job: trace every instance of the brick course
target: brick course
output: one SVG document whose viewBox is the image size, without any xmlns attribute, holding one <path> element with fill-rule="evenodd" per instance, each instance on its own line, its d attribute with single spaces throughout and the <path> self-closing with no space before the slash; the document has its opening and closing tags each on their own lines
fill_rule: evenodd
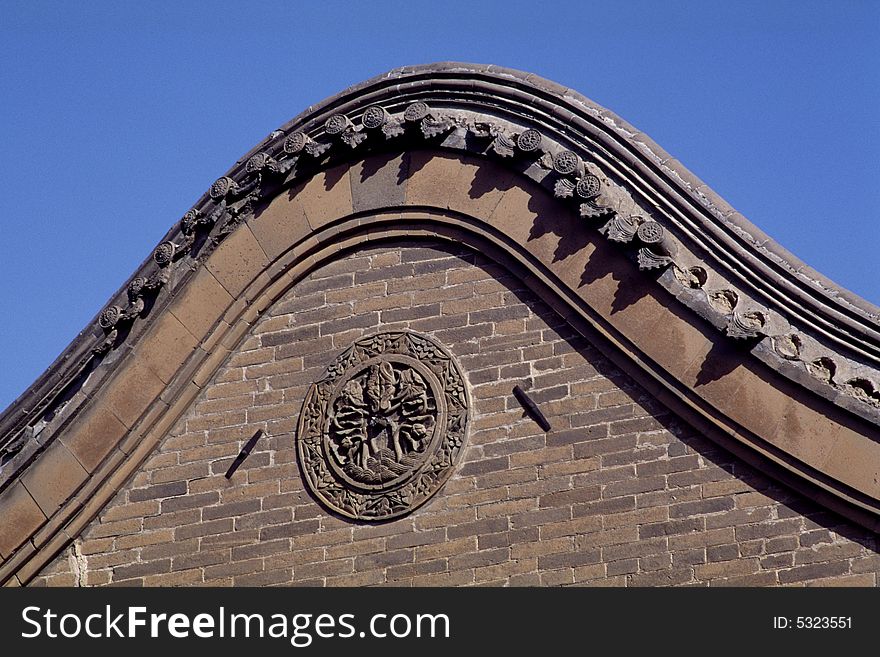
<svg viewBox="0 0 880 657">
<path fill-rule="evenodd" d="M 877 537 L 832 515 L 731 456 L 675 418 L 504 269 L 465 249 L 437 244 L 399 242 L 360 250 L 312 272 L 265 313 L 151 458 L 83 534 L 33 581 L 37 585 L 280 585 L 473 585 L 878 585 Z M 406 328 L 433 335 L 455 355 L 470 384 L 473 410 L 467 446 L 456 472 L 439 493 L 414 513 L 385 525 L 361 525 L 329 515 L 305 490 L 295 456 L 294 433 L 304 394 L 334 356 L 363 334 Z M 528 390 L 552 424 L 545 434 L 523 411 L 511 393 L 515 383 Z M 223 475 L 243 444 L 259 429 L 267 432 L 230 481 Z"/>
</svg>

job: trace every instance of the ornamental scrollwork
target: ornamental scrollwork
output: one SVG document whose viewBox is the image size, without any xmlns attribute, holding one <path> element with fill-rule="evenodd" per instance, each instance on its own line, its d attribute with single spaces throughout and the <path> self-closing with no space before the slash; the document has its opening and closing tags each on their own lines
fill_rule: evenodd
<svg viewBox="0 0 880 657">
<path fill-rule="evenodd" d="M 409 331 L 384 333 L 361 339 L 339 355 L 307 393 L 300 415 L 297 438 L 298 457 L 309 489 L 325 506 L 347 517 L 364 520 L 386 520 L 405 514 L 427 501 L 451 475 L 465 440 L 468 415 L 468 400 L 463 377 L 451 354 L 430 338 Z"/>
<path fill-rule="evenodd" d="M 177 260 L 197 259 L 204 244 L 215 246 L 253 214 L 256 204 L 285 184 L 353 151 L 371 148 L 389 140 L 420 141 L 455 144 L 466 143 L 469 150 L 503 159 L 520 168 L 527 165 L 549 174 L 546 183 L 557 197 L 609 239 L 626 247 L 641 270 L 659 273 L 672 265 L 676 279 L 691 290 L 703 287 L 691 285 L 691 276 L 680 277 L 677 272 L 685 272 L 678 260 L 676 241 L 658 222 L 642 217 L 646 210 L 638 206 L 628 192 L 586 151 L 571 142 L 564 143 L 537 126 L 518 125 L 496 115 L 471 112 L 414 99 L 407 104 L 370 104 L 361 111 L 335 112 L 309 128 L 301 126 L 291 132 L 275 131 L 238 169 L 214 181 L 202 201 L 186 213 L 180 224 L 180 234 L 172 241 L 163 242 L 154 252 L 155 272 L 144 277 L 134 294 L 129 290 L 128 306 L 118 300 L 118 316 L 110 306 L 97 323 L 104 333 L 91 351 L 98 356 L 117 346 L 128 333 L 120 328 L 142 314 L 145 296 L 166 285 Z M 730 307 L 716 308 L 709 297 L 709 308 L 724 317 L 714 323 L 734 340 L 765 335 L 770 325 L 769 315 L 762 313 L 758 316 Z M 875 393 L 862 393 L 859 385 L 842 391 L 858 400 L 875 402 Z M 791 349 L 773 352 L 788 361 Z M 797 353 L 795 360 L 806 364 Z"/>
</svg>

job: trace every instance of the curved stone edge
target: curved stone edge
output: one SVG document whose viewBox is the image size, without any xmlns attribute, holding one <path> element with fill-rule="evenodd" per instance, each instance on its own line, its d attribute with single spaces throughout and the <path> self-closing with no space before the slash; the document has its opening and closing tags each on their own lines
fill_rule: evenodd
<svg viewBox="0 0 880 657">
<path fill-rule="evenodd" d="M 496 233 L 466 230 L 457 214 L 440 209 L 423 212 L 392 208 L 375 214 L 378 220 L 351 215 L 339 223 L 324 225 L 316 242 L 307 230 L 291 236 L 295 244 L 273 263 L 256 261 L 247 266 L 248 283 L 243 293 L 250 303 L 216 303 L 210 312 L 218 317 L 199 348 L 193 349 L 182 366 L 153 402 L 143 397 L 133 401 L 132 412 L 144 409 L 128 430 L 105 431 L 107 454 L 88 475 L 79 465 L 83 453 L 77 450 L 75 436 L 90 432 L 83 428 L 40 460 L 33 491 L 46 490 L 36 502 L 48 517 L 31 526 L 29 541 L 11 551 L 0 541 L 0 555 L 7 560 L 0 567 L 0 582 L 6 585 L 25 584 L 88 525 L 150 454 L 266 309 L 297 281 L 314 268 L 344 252 L 388 239 L 439 238 L 470 243 L 469 232 L 481 239 L 471 245 L 505 265 L 558 310 L 565 312 L 573 307 L 558 295 L 561 284 L 512 256 L 511 241 Z M 619 353 L 616 361 L 662 402 L 734 453 L 783 482 L 803 491 L 804 479 L 787 470 L 785 459 L 761 446 L 760 439 L 749 449 L 736 437 L 738 429 L 715 426 L 711 418 L 698 411 L 696 415 L 674 395 L 646 380 L 641 367 L 630 362 L 633 346 L 619 342 L 622 337 L 591 329 L 586 318 L 573 324 L 610 353 Z M 880 515 L 854 498 L 845 503 L 820 473 L 807 474 L 808 494 L 818 502 L 873 530 L 880 530 Z M 220 280 L 235 280 L 232 271 L 223 271 L 223 261 L 238 261 L 255 239 L 247 227 L 243 232 L 249 236 L 224 253 L 214 253 L 214 269 L 220 272 Z M 30 495 L 17 484 L 12 496 L 7 490 L 0 499 L 4 517 L 10 510 L 18 517 L 29 512 Z M 128 391 L 142 388 L 146 371 L 140 354 L 134 353 L 122 369 Z M 192 287 L 179 305 L 186 306 L 199 296 L 199 289 Z M 167 338 L 169 331 L 165 328 L 156 330 Z M 439 221 L 429 219 L 438 212 Z"/>
<path fill-rule="evenodd" d="M 648 136 L 619 116 L 573 89 L 534 74 L 507 67 L 460 62 L 440 62 L 400 67 L 351 86 L 330 98 L 309 107 L 277 130 L 285 132 L 302 123 L 312 114 L 325 110 L 382 83 L 407 81 L 426 76 L 478 76 L 506 82 L 530 93 L 539 92 L 553 97 L 562 103 L 584 111 L 670 176 L 687 191 L 693 200 L 729 227 L 752 247 L 772 261 L 783 265 L 788 272 L 831 302 L 846 306 L 876 325 L 880 322 L 880 308 L 827 278 L 776 242 L 719 196 L 705 183 Z M 238 163 L 243 161 L 260 150 L 271 136 L 250 150 Z"/>
<path fill-rule="evenodd" d="M 630 150 L 639 154 L 672 176 L 704 210 L 750 244 L 755 253 L 774 252 L 774 265 L 782 262 L 788 272 L 805 272 L 812 281 L 819 276 L 804 267 L 720 199 L 710 195 L 708 188 L 627 123 L 579 94 L 533 75 L 498 67 L 451 63 L 401 68 L 354 86 L 308 109 L 261 142 L 223 175 L 170 232 L 132 279 L 112 297 L 112 301 L 23 395 L 0 416 L 0 451 L 15 454 L 28 442 L 39 444 L 40 423 L 36 416 L 48 409 L 57 410 L 58 400 L 71 395 L 76 402 L 77 381 L 96 379 L 95 367 L 124 339 L 132 323 L 143 315 L 152 295 L 168 284 L 174 263 L 201 238 L 198 233 L 216 228 L 210 238 L 213 247 L 228 234 L 253 210 L 263 170 L 286 174 L 292 165 L 272 156 L 292 155 L 303 149 L 319 159 L 332 145 L 321 137 L 338 137 L 353 151 L 364 139 L 365 125 L 358 129 L 346 115 L 333 110 L 359 104 L 362 111 L 375 95 L 389 101 L 411 89 L 450 86 L 472 93 L 477 90 L 509 97 L 523 107 L 540 96 L 550 98 L 557 114 L 574 125 L 576 117 L 565 106 L 578 109 Z M 774 337 L 771 347 L 759 344 L 754 353 L 761 359 L 774 359 L 781 372 L 836 403 L 873 420 L 880 420 L 880 401 L 874 361 L 869 365 L 852 360 L 844 381 L 835 380 L 835 372 L 841 369 L 833 354 L 814 349 L 811 357 L 794 368 L 791 363 L 791 339 L 799 340 L 796 333 L 780 346 Z M 754 328 L 755 309 L 726 314 L 719 320 L 705 302 L 686 291 L 678 295 L 683 302 L 733 337 L 749 339 L 759 334 Z M 877 325 L 877 309 L 850 294 L 859 302 L 854 306 L 863 326 L 852 327 L 855 334 L 864 334 L 873 346 Z M 643 249 L 638 254 L 645 269 L 661 269 L 672 262 L 666 254 Z M 504 134 L 492 141 L 493 151 L 507 156 Z M 832 306 L 848 296 L 839 290 L 822 299 Z M 841 318 L 833 314 L 822 321 L 833 327 Z M 667 289 L 676 285 L 667 275 L 659 280 Z M 303 143 L 287 148 L 293 136 L 301 136 Z M 800 318 L 809 325 L 813 313 Z M 442 135 L 445 125 L 431 127 Z M 688 271 L 676 267 L 677 272 L 687 277 Z M 333 121 L 340 122 L 334 132 Z"/>
<path fill-rule="evenodd" d="M 204 253 L 208 255 L 227 244 L 235 244 L 235 250 L 244 242 L 255 241 L 248 231 L 239 230 L 244 224 L 237 222 L 218 223 L 216 219 L 224 212 L 229 220 L 229 209 L 239 212 L 231 217 L 247 217 L 248 194 L 254 185 L 241 174 L 247 173 L 254 156 L 260 153 L 261 144 L 226 175 L 222 177 L 182 221 L 179 227 L 174 227 L 153 254 L 113 299 L 123 298 L 119 305 L 111 303 L 96 319 L 94 330 L 83 332 L 29 392 L 36 392 L 30 398 L 34 409 L 39 409 L 40 393 L 45 393 L 42 399 L 61 399 L 62 406 L 53 407 L 53 413 L 64 410 L 69 413 L 64 424 L 52 427 L 51 435 L 59 433 L 75 416 L 79 405 L 85 404 L 101 386 L 104 379 L 112 375 L 115 363 L 126 358 L 143 329 L 137 322 L 144 309 L 142 303 L 156 301 L 148 296 L 165 294 L 169 288 L 174 294 L 188 285 L 189 278 L 198 279 L 207 296 L 238 295 L 244 288 L 234 281 L 219 285 L 214 277 L 200 270 L 194 274 L 189 268 L 195 263 L 185 257 L 185 250 L 208 237 L 198 234 L 200 227 L 216 228 Z M 31 445 L 34 449 L 19 454 L 22 458 L 10 463 L 19 473 L 42 451 L 41 460 L 71 464 L 70 451 L 64 444 L 44 444 L 37 440 Z M 13 406 L 0 419 L 15 425 L 25 424 L 35 414 L 26 409 L 20 415 L 25 421 L 17 422 Z M 252 247 L 239 254 L 256 262 L 265 262 L 266 254 L 255 244 L 245 245 Z M 69 356 L 82 353 L 101 356 L 97 367 L 84 366 Z M 109 418 L 95 410 L 93 418 L 87 409 L 82 421 L 107 424 L 120 421 L 118 417 Z M 117 342 L 113 332 L 126 328 L 125 322 L 134 325 L 132 339 Z M 148 324 L 160 321 L 173 326 L 175 320 L 158 313 L 147 314 Z M 151 385 L 162 386 L 162 376 L 149 379 Z M 271 137 L 275 141 L 286 135 L 277 131 Z M 237 303 L 246 305 L 250 300 L 244 296 Z M 79 379 L 85 383 L 79 390 L 74 387 Z M 121 420 L 125 427 L 134 421 L 129 418 Z M 210 349 L 210 345 L 204 344 L 199 348 Z"/>
</svg>

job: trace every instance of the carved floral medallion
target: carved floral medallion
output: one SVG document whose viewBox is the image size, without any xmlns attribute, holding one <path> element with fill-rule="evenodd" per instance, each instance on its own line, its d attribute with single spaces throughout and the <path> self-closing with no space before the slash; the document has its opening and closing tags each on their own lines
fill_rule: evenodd
<svg viewBox="0 0 880 657">
<path fill-rule="evenodd" d="M 309 387 L 300 416 L 297 443 L 300 462 L 308 487 L 323 504 L 346 517 L 365 520 L 386 520 L 408 513 L 429 499 L 451 475 L 465 439 L 468 414 L 468 398 L 462 374 L 450 354 L 431 338 L 409 331 L 381 333 L 358 340 L 331 363 L 321 379 Z"/>
</svg>

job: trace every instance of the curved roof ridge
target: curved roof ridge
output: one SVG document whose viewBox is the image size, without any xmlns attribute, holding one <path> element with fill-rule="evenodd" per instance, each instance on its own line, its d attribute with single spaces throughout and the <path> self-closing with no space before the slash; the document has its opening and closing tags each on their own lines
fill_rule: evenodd
<svg viewBox="0 0 880 657">
<path fill-rule="evenodd" d="M 501 66 L 447 61 L 398 67 L 351 86 L 324 100 L 308 107 L 240 158 L 227 174 L 231 174 L 278 133 L 286 133 L 314 114 L 332 107 L 375 86 L 395 82 L 399 85 L 421 78 L 479 76 L 550 96 L 563 103 L 575 106 L 590 114 L 608 130 L 612 131 L 669 176 L 675 179 L 706 212 L 768 262 L 780 267 L 799 282 L 802 290 L 810 293 L 830 307 L 838 309 L 850 318 L 859 318 L 867 331 L 880 335 L 880 308 L 831 280 L 805 263 L 747 219 L 649 137 L 620 117 L 577 91 L 534 74 Z M 71 376 L 71 367 L 82 355 L 83 342 L 95 334 L 96 315 L 59 356 L 33 383 L 0 414 L 0 449 L 9 433 L 29 417 L 42 398 Z M 111 296 L 111 300 L 120 296 L 127 287 L 128 281 Z M 150 263 L 149 256 L 133 275 L 129 282 Z M 164 240 L 175 234 L 177 226 L 172 226 Z M 200 201 L 206 200 L 209 195 L 205 194 Z"/>
<path fill-rule="evenodd" d="M 349 87 L 339 93 L 311 106 L 282 126 L 279 130 L 290 129 L 304 117 L 321 108 L 329 106 L 338 98 L 357 93 L 380 82 L 413 76 L 469 73 L 484 74 L 507 79 L 515 83 L 538 89 L 563 101 L 581 106 L 585 110 L 596 114 L 606 126 L 618 132 L 621 136 L 639 146 L 640 151 L 677 179 L 694 194 L 695 199 L 710 210 L 715 209 L 714 215 L 750 242 L 754 248 L 766 254 L 768 258 L 785 265 L 788 270 L 817 292 L 826 296 L 829 300 L 852 308 L 880 327 L 880 307 L 832 280 L 806 263 L 763 231 L 716 193 L 703 181 L 646 134 L 615 113 L 572 88 L 564 86 L 535 74 L 503 66 L 451 61 L 397 67 Z M 259 144 L 244 157 L 257 151 Z"/>
<path fill-rule="evenodd" d="M 0 416 L 0 502 L 16 498 L 30 515 L 10 542 L 13 555 L 0 566 L 0 582 L 27 562 L 43 562 L 83 528 L 156 446 L 211 379 L 265 310 L 312 268 L 362 244 L 402 236 L 433 236 L 477 245 L 543 296 L 577 331 L 595 341 L 651 395 L 708 438 L 828 507 L 876 531 L 880 524 L 880 327 L 876 308 L 825 280 L 777 245 L 652 142 L 615 115 L 573 91 L 532 75 L 492 66 L 446 63 L 397 69 L 357 85 L 311 107 L 269 135 L 214 182 L 48 370 Z M 499 205 L 489 209 L 462 172 L 482 172 Z M 355 173 L 358 162 L 375 164 L 391 155 L 402 163 L 393 174 Z"/>
<path fill-rule="evenodd" d="M 642 248 L 638 255 L 651 261 L 642 268 L 662 270 L 672 264 L 673 274 L 658 277 L 662 285 L 732 338 L 772 337 L 773 346 L 753 352 L 766 361 L 772 358 L 782 373 L 837 404 L 876 423 L 880 417 L 880 398 L 876 376 L 880 369 L 880 309 L 822 276 L 772 240 L 648 137 L 610 111 L 573 90 L 532 74 L 492 65 L 444 62 L 398 68 L 353 86 L 310 107 L 270 135 L 241 158 L 196 203 L 180 224 L 171 227 L 160 245 L 47 370 L 0 415 L 0 453 L 40 432 L 40 414 L 53 413 L 79 394 L 78 385 L 95 376 L 94 370 L 118 360 L 112 353 L 124 341 L 115 330 L 120 320 L 133 321 L 141 314 L 143 290 L 158 289 L 168 282 L 178 243 L 191 244 L 200 227 L 214 232 L 211 241 L 216 246 L 249 211 L 249 195 L 263 167 L 286 166 L 297 156 L 285 146 L 293 134 L 318 145 L 316 159 L 332 146 L 326 139 L 336 137 L 324 123 L 337 114 L 347 122 L 338 132 L 357 136 L 359 131 L 341 112 L 350 112 L 355 119 L 371 103 L 394 103 L 394 97 L 437 99 L 438 107 L 456 105 L 502 123 L 486 130 L 523 130 L 528 124 L 554 141 L 552 148 L 544 149 L 537 181 L 549 186 L 556 182 L 556 195 L 566 202 L 578 199 L 569 189 L 583 175 L 603 176 L 603 185 L 612 190 L 631 178 L 643 186 L 646 200 L 641 206 L 621 192 L 606 209 L 595 205 L 585 216 L 582 203 L 581 215 L 586 218 L 618 216 L 633 234 L 614 241 L 630 242 L 643 217 L 629 213 L 644 211 L 645 204 L 664 202 L 663 210 L 672 223 L 664 228 L 684 252 L 697 254 L 687 262 L 676 263 L 670 255 Z M 682 287 L 681 275 L 686 277 L 703 256 L 714 259 L 707 269 L 738 270 L 740 290 L 720 289 L 714 291 L 743 301 L 741 310 L 734 304 L 722 312 L 706 303 L 706 289 L 699 298 Z M 819 351 L 800 359 L 796 341 L 792 358 L 790 340 L 800 340 L 798 331 L 814 331 Z M 571 149 L 595 149 L 599 163 L 589 165 Z M 556 166 L 555 156 L 570 152 L 576 162 L 570 170 Z M 227 210 L 235 204 L 245 204 L 230 221 Z M 761 329 L 769 319 L 778 322 L 773 333 Z M 846 364 L 832 363 L 830 375 L 826 359 L 839 356 Z M 833 379 L 837 370 L 845 372 L 846 383 Z M 481 101 L 488 95 L 500 100 L 495 105 Z M 779 306 L 777 319 L 764 315 Z M 359 136 L 347 152 L 355 152 Z"/>
</svg>

